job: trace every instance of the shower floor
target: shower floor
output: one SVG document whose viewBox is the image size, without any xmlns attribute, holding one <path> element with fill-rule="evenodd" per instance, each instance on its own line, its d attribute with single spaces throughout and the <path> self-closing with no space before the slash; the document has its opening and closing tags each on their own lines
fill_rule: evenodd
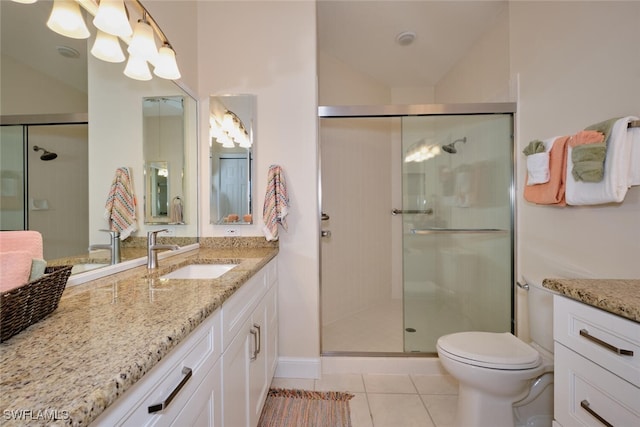
<svg viewBox="0 0 640 427">
<path fill-rule="evenodd" d="M 468 320 L 446 293 L 434 292 L 427 295 L 414 295 L 406 301 L 406 322 L 403 313 L 403 301 L 399 299 L 390 299 L 340 320 L 324 326 L 322 334 L 322 352 L 353 352 L 390 353 L 419 352 L 436 353 L 435 345 L 439 336 L 465 329 L 470 324 Z M 413 328 L 416 332 L 405 332 L 405 328 Z"/>
</svg>

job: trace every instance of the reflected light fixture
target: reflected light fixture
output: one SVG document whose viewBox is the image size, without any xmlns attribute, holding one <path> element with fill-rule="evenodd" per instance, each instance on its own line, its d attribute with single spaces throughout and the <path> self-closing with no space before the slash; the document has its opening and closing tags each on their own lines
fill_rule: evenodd
<svg viewBox="0 0 640 427">
<path fill-rule="evenodd" d="M 93 23 L 98 30 L 91 52 L 95 57 L 108 62 L 123 62 L 125 58 L 117 36 L 130 46 L 126 49 L 130 55 L 123 74 L 138 80 L 148 80 L 152 78 L 147 62 L 154 66 L 154 74 L 164 79 L 175 80 L 182 78 L 176 61 L 176 53 L 171 44 L 156 22 L 139 0 L 128 0 L 128 4 L 136 8 L 142 18 L 137 21 L 135 33 L 130 26 L 128 11 L 123 0 L 54 0 L 51 14 L 47 22 L 48 27 L 59 34 L 72 38 L 81 39 L 88 38 L 90 34 L 80 10 L 81 5 L 89 14 L 94 16 Z M 38 0 L 12 0 L 18 3 L 33 3 Z M 156 35 L 162 46 L 158 50 L 155 39 Z"/>
<path fill-rule="evenodd" d="M 104 61 L 114 63 L 119 63 L 124 61 L 125 57 L 121 47 L 117 36 L 98 30 L 95 41 L 91 50 L 93 56 Z"/>
<path fill-rule="evenodd" d="M 125 68 L 124 73 L 126 76 L 136 80 L 145 81 L 151 80 L 152 78 L 147 62 L 144 58 L 139 57 L 133 54 L 130 54 Z"/>
<path fill-rule="evenodd" d="M 155 42 L 154 33 L 153 29 L 147 20 L 146 12 L 143 12 L 143 18 L 138 21 L 134 29 L 133 36 L 127 50 L 131 55 L 135 55 L 151 62 L 155 62 L 158 56 L 158 49 Z"/>
<path fill-rule="evenodd" d="M 229 148 L 233 148 L 235 143 L 244 148 L 249 148 L 253 145 L 251 139 L 241 119 L 235 114 L 235 113 L 226 110 L 221 121 L 215 116 L 210 116 L 210 134 L 211 138 L 215 138 L 223 147 Z"/>
<path fill-rule="evenodd" d="M 11 0 L 14 2 L 24 4 L 32 4 L 36 2 L 38 0 Z"/>
<path fill-rule="evenodd" d="M 100 0 L 97 12 L 93 21 L 93 24 L 99 29 L 110 34 L 122 37 L 129 37 L 133 33 L 124 4 L 124 0 Z"/>
<path fill-rule="evenodd" d="M 73 0 L 54 0 L 53 7 L 46 26 L 55 32 L 64 36 L 76 39 L 84 39 L 89 38 L 90 34 L 85 23 L 78 3 Z"/>
</svg>

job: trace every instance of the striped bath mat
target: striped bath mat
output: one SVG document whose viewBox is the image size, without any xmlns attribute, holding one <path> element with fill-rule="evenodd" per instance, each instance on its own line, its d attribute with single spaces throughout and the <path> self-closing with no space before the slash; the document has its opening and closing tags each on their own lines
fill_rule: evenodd
<svg viewBox="0 0 640 427">
<path fill-rule="evenodd" d="M 355 395 L 339 392 L 319 392 L 302 390 L 270 389 L 257 427 L 351 427 L 349 400 Z"/>
</svg>

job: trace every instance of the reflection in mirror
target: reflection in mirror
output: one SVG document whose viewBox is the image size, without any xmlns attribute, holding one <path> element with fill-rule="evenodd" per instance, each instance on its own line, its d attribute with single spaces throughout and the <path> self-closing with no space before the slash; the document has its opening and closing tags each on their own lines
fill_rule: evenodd
<svg viewBox="0 0 640 427">
<path fill-rule="evenodd" d="M 148 97 L 143 99 L 143 152 L 145 163 L 145 188 L 144 192 L 145 224 L 184 224 L 182 205 L 184 198 L 183 192 L 184 154 L 184 111 L 183 98 L 179 96 L 168 97 Z"/>
<path fill-rule="evenodd" d="M 255 109 L 256 97 L 252 95 L 224 95 L 210 97 L 210 153 L 211 171 L 210 216 L 212 224 L 249 224 L 253 223 L 252 208 L 252 158 L 255 147 Z"/>
<path fill-rule="evenodd" d="M 106 199 L 116 170 L 125 166 L 130 168 L 138 204 L 138 231 L 131 237 L 122 242 L 122 262 L 146 256 L 138 242 L 146 240 L 146 232 L 159 227 L 144 223 L 143 204 L 145 157 L 143 153 L 143 99 L 147 97 L 175 97 L 184 99 L 183 158 L 176 167 L 170 157 L 148 159 L 167 161 L 170 173 L 167 197 L 169 221 L 171 217 L 173 198 L 184 202 L 184 225 L 175 226 L 164 224 L 160 227 L 171 229 L 172 236 L 194 243 L 198 237 L 197 204 L 197 101 L 175 82 L 155 77 L 149 81 L 132 80 L 123 74 L 124 63 L 108 63 L 97 59 L 89 53 L 97 32 L 85 18 L 92 36 L 87 39 L 71 39 L 52 32 L 46 25 L 53 2 L 41 1 L 28 5 L 0 0 L 0 94 L 1 123 L 14 126 L 2 126 L 0 174 L 3 179 L 1 208 L 2 229 L 30 229 L 39 231 L 43 235 L 45 258 L 53 265 L 62 263 L 79 265 L 78 271 L 109 265 L 109 252 L 105 250 L 88 252 L 89 246 L 109 244 L 109 237 L 102 230 L 108 227 L 104 216 Z M 36 145 L 58 154 L 56 160 L 42 161 L 42 152 L 31 149 Z M 36 174 L 45 187 L 35 189 Z M 12 190 L 14 181 L 19 190 Z M 27 28 L 29 37 L 24 37 Z"/>
</svg>

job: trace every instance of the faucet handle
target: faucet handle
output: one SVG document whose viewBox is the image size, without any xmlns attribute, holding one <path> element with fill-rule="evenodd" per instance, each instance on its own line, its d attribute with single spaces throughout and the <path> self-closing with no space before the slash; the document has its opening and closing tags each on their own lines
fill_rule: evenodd
<svg viewBox="0 0 640 427">
<path fill-rule="evenodd" d="M 120 232 L 116 230 L 102 229 L 101 229 L 98 231 L 110 233 L 112 237 L 117 238 L 121 237 L 120 236 Z"/>
</svg>

